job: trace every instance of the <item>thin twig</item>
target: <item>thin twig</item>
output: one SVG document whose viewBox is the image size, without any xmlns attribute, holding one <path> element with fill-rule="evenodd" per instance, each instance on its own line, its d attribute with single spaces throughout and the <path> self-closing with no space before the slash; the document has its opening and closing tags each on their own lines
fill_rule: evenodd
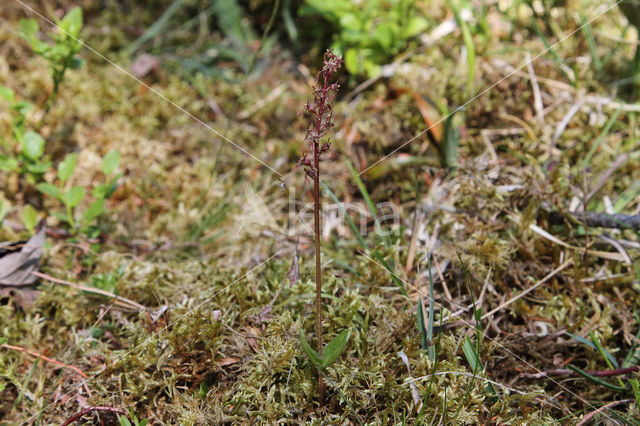
<svg viewBox="0 0 640 426">
<path fill-rule="evenodd" d="M 640 215 L 611 214 L 592 212 L 586 212 L 583 219 L 580 215 L 573 216 L 570 218 L 578 222 L 585 223 L 590 227 L 612 228 L 619 229 L 631 229 L 640 230 Z M 559 212 L 553 211 L 549 213 L 549 220 L 550 224 L 565 224 L 565 216 Z"/>
<path fill-rule="evenodd" d="M 527 70 L 529 74 L 533 92 L 534 101 L 534 105 L 536 112 L 538 123 L 540 126 L 544 126 L 544 108 L 542 100 L 541 93 L 535 72 L 532 63 L 530 53 L 526 52 L 525 59 L 527 63 Z"/>
<path fill-rule="evenodd" d="M 54 283 L 66 285 L 73 288 L 91 293 L 97 294 L 115 299 L 116 301 L 121 302 L 120 305 L 128 308 L 143 312 L 149 310 L 146 307 L 131 300 L 104 290 L 86 286 L 63 280 L 35 271 L 30 273 L 38 277 Z"/>
<path fill-rule="evenodd" d="M 586 415 L 577 425 L 578 426 L 584 425 L 587 422 L 596 415 L 607 409 L 612 407 L 615 406 L 627 403 L 633 401 L 633 399 L 625 399 L 627 400 L 616 401 L 609 403 Z"/>
<path fill-rule="evenodd" d="M 570 265 L 573 261 L 571 258 L 555 269 L 539 281 L 534 285 L 523 291 L 489 312 L 483 315 L 481 319 L 485 319 L 491 316 L 495 313 L 503 309 L 507 306 L 520 299 L 530 292 L 534 290 L 547 281 Z"/>
<path fill-rule="evenodd" d="M 449 375 L 457 375 L 464 376 L 476 379 L 479 379 L 497 386 L 505 389 L 511 392 L 516 393 L 523 395 L 526 395 L 527 393 L 509 387 L 505 385 L 489 379 L 480 376 L 465 372 L 449 371 L 445 371 L 423 376 L 409 380 L 404 382 L 404 384 L 409 384 L 418 381 L 430 378 L 434 376 Z"/>
<path fill-rule="evenodd" d="M 539 372 L 540 373 L 523 373 L 521 376 L 525 378 L 537 379 L 555 376 L 561 376 L 572 377 L 578 375 L 575 371 L 568 369 L 556 369 Z M 624 375 L 640 371 L 640 366 L 631 366 L 631 367 L 609 370 L 592 371 L 586 372 L 590 375 L 596 377 L 612 377 L 620 375 Z"/>
<path fill-rule="evenodd" d="M 83 416 L 92 412 L 99 411 L 109 412 L 120 415 L 124 415 L 130 422 L 133 422 L 127 413 L 123 410 L 111 407 L 101 406 L 97 406 L 93 407 L 89 407 L 75 414 L 66 420 L 61 426 L 67 426 L 81 419 Z"/>
<path fill-rule="evenodd" d="M 82 381 L 89 396 L 91 396 L 91 393 L 84 379 L 88 379 L 88 376 L 81 370 L 79 368 L 45 356 L 37 352 L 29 350 L 23 347 L 5 344 L 1 344 L 0 347 L 21 352 L 38 358 L 50 363 L 58 365 L 64 368 L 68 368 L 72 370 L 82 377 L 83 379 Z"/>
</svg>

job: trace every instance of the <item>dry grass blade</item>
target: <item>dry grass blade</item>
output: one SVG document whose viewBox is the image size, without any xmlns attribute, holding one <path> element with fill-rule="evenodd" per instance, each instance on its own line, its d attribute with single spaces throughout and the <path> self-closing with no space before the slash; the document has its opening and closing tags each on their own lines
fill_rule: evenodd
<svg viewBox="0 0 640 426">
<path fill-rule="evenodd" d="M 33 275 L 42 279 L 58 284 L 66 285 L 66 286 L 90 293 L 99 295 L 114 299 L 116 304 L 129 309 L 140 312 L 144 312 L 150 309 L 136 302 L 101 289 L 86 286 L 55 278 L 39 272 L 32 272 Z"/>
</svg>

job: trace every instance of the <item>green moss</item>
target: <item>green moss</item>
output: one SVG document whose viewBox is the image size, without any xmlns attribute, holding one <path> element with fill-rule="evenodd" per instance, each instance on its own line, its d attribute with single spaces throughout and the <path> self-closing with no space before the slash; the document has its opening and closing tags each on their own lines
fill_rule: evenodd
<svg viewBox="0 0 640 426">
<path fill-rule="evenodd" d="M 586 44 L 579 33 L 555 48 L 562 57 L 580 59 L 572 63 L 580 79 L 578 91 L 562 89 L 563 74 L 553 61 L 541 57 L 534 65 L 547 109 L 544 124 L 537 121 L 531 83 L 514 75 L 467 106 L 458 171 L 439 169 L 436 150 L 424 135 L 400 150 L 420 161 L 383 170 L 375 181 L 364 181 L 374 201 L 394 201 L 399 207 L 402 222 L 387 248 L 373 235 L 367 239 L 407 283 L 408 300 L 393 284 L 388 273 L 354 251 L 359 245 L 345 226 L 336 227 L 325 243 L 324 341 L 349 327 L 353 334 L 344 355 L 327 370 L 328 406 L 316 407 L 316 372 L 297 341 L 301 327 L 310 336 L 313 329 L 312 247 L 304 230 L 299 245 L 301 279 L 290 287 L 287 276 L 297 230 L 289 227 L 287 191 L 282 192 L 274 175 L 221 138 L 110 65 L 86 52 L 87 68 L 69 72 L 57 100 L 41 128 L 51 160 L 57 163 L 68 152 L 80 153 L 72 183 L 90 191 L 100 178 L 99 160 L 112 147 L 121 152 L 123 178 L 100 225 L 104 237 L 100 242 L 48 240 L 41 270 L 58 278 L 86 284 L 92 275 L 124 269 L 116 285 L 117 294 L 154 309 L 143 313 L 120 310 L 106 298 L 91 296 L 63 286 L 43 283 L 34 304 L 21 306 L 14 296 L 1 296 L 0 335 L 13 344 L 73 365 L 89 375 L 90 398 L 75 373 L 64 372 L 41 358 L 30 376 L 36 357 L 0 348 L 0 416 L 14 423 L 26 422 L 46 406 L 41 423 L 58 425 L 85 404 L 133 409 L 139 417 L 169 424 L 357 424 L 400 424 L 404 415 L 410 424 L 546 424 L 605 404 L 619 398 L 584 380 L 537 380 L 521 378 L 520 373 L 553 368 L 569 359 L 585 370 L 608 368 L 599 353 L 555 333 L 564 329 L 584 336 L 592 330 L 606 349 L 621 362 L 638 328 L 633 313 L 640 303 L 634 270 L 627 264 L 583 255 L 588 233 L 590 249 L 614 251 L 598 238 L 605 230 L 547 225 L 545 210 L 565 210 L 584 188 L 591 190 L 615 160 L 626 153 L 630 160 L 613 170 L 587 208 L 602 211 L 605 195 L 626 214 L 638 211 L 637 117 L 623 111 L 584 170 L 583 162 L 602 130 L 598 109 L 587 102 L 551 148 L 550 139 L 581 90 L 608 97 L 611 88 L 588 68 Z M 294 169 L 306 128 L 297 115 L 311 92 L 304 78 L 291 71 L 294 59 L 276 49 L 263 73 L 240 84 L 196 74 L 188 82 L 166 67 L 144 78 L 147 84 L 283 173 Z M 457 32 L 416 53 L 389 78 L 381 80 L 349 102 L 337 102 L 335 147 L 362 170 L 426 128 L 412 93 L 449 108 L 464 104 L 466 67 L 460 65 L 461 36 Z M 425 262 L 416 267 L 427 247 L 421 233 L 413 267 L 405 271 L 413 222 L 416 177 L 421 183 L 421 214 L 424 231 L 434 238 L 436 317 L 459 311 L 456 319 L 472 320 L 470 290 L 485 313 L 527 289 L 569 257 L 575 264 L 497 314 L 487 327 L 479 353 L 486 371 L 474 379 L 461 345 L 471 326 L 459 325 L 441 333 L 436 364 L 421 347 L 415 315 L 417 288 L 428 287 Z M 496 34 L 476 36 L 479 51 L 476 88 L 488 87 L 505 76 L 498 59 L 516 66 L 523 60 L 522 49 L 538 52 L 545 48 L 519 10 L 488 8 Z M 31 55 L 15 34 L 17 23 L 13 17 L 0 30 L 0 84 L 9 86 L 23 99 L 42 104 L 52 87 L 46 66 Z M 89 44 L 125 68 L 133 61 L 119 51 L 137 36 L 130 28 L 143 28 L 154 21 L 167 2 L 154 2 L 158 10 L 121 14 L 115 2 L 108 11 L 89 11 L 85 37 Z M 614 49 L 608 69 L 621 68 L 629 49 L 599 35 L 617 31 L 619 17 L 608 14 L 592 24 L 601 50 Z M 326 162 L 326 181 L 339 198 L 358 203 L 360 195 L 340 162 Z M 15 193 L 20 177 L 0 172 L 0 198 L 11 200 L 8 223 L 20 223 L 19 213 L 27 197 Z M 533 223 L 580 250 L 564 249 L 530 230 Z M 437 23 L 448 16 L 440 2 L 418 2 Z M 556 23 L 562 26 L 577 9 L 593 11 L 592 3 L 561 7 Z M 27 233 L 10 225 L 1 227 L 0 241 L 20 239 Z M 284 179 L 300 200 L 307 200 L 300 175 Z M 498 398 L 485 391 L 487 378 L 524 393 L 513 393 L 497 386 Z M 0 136 L 7 138 L 10 120 L 0 105 Z M 46 197 L 34 204 L 44 216 L 56 207 Z M 458 253 L 471 274 L 471 289 L 465 284 Z M 28 116 L 29 126 L 37 126 L 42 112 L 38 107 Z M 235 117 L 220 116 L 210 104 L 213 99 L 227 115 L 238 105 Z M 637 242 L 635 233 L 624 231 L 610 236 Z M 483 130 L 497 131 L 489 137 L 497 163 L 483 138 Z M 244 80 L 238 70 L 226 70 L 225 76 Z M 414 402 L 410 378 L 423 378 L 413 382 L 420 399 Z M 628 245 L 627 254 L 636 260 L 638 249 Z M 46 405 L 66 393 L 64 404 Z M 537 322 L 545 323 L 549 334 L 540 333 Z M 398 352 L 406 353 L 411 374 Z M 355 87 L 344 81 L 344 94 Z M 157 307 L 169 308 L 156 318 Z"/>
</svg>

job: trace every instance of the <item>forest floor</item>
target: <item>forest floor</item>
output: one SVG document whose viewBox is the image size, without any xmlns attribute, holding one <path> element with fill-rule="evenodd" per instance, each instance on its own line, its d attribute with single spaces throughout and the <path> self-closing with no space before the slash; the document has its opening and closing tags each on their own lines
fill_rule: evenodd
<svg viewBox="0 0 640 426">
<path fill-rule="evenodd" d="M 601 2 L 573 1 L 553 9 L 553 25 L 534 30 L 521 2 L 495 2 L 483 9 L 484 31 L 474 26 L 475 62 L 471 68 L 462 32 L 453 25 L 450 33 L 435 33 L 438 22 L 456 22 L 444 2 L 418 2 L 434 25 L 382 78 L 356 80 L 343 74 L 334 113 L 333 158 L 322 161 L 323 199 L 324 342 L 348 328 L 352 334 L 344 354 L 325 371 L 328 385 L 327 405 L 317 407 L 317 371 L 300 347 L 300 330 L 314 336 L 313 189 L 296 163 L 304 151 L 308 118 L 302 113 L 325 47 L 312 47 L 300 57 L 276 42 L 248 76 L 232 64 L 216 65 L 221 74 L 185 73 L 167 56 L 145 71 L 126 49 L 141 33 L 130 29 L 152 24 L 171 2 L 153 2 L 140 14 L 120 10 L 116 1 L 104 8 L 80 1 L 85 13 L 83 67 L 68 71 L 50 111 L 43 108 L 53 88 L 47 63 L 18 35 L 20 17 L 36 18 L 43 29 L 49 25 L 17 2 L 0 13 L 0 83 L 35 105 L 26 122 L 46 139 L 46 156 L 55 164 L 42 179 L 55 182 L 55 166 L 69 153 L 78 153 L 77 166 L 67 185 L 79 185 L 88 193 L 105 180 L 101 159 L 114 148 L 120 154 L 118 187 L 108 199 L 94 235 L 72 235 L 58 214 L 63 206 L 16 172 L 0 172 L 0 198 L 6 217 L 0 229 L 0 242 L 29 238 L 22 217 L 28 203 L 48 225 L 40 266 L 41 279 L 26 292 L 13 288 L 0 295 L 0 424 L 58 424 L 89 407 L 112 407 L 154 424 L 405 424 L 574 424 L 584 420 L 634 424 L 639 417 L 640 241 L 638 230 L 583 225 L 584 212 L 640 215 L 640 127 L 632 88 L 624 83 L 634 51 L 634 33 L 619 10 Z M 0 137 L 10 141 L 13 114 L 0 102 Z M 84 421 L 114 423 L 115 413 L 101 410 L 82 417 Z M 45 8 L 43 1 L 31 6 L 46 15 L 64 10 L 73 2 L 58 2 L 60 9 Z M 289 279 L 293 257 L 299 259 L 300 279 Z M 85 211 L 93 199 L 87 195 L 75 209 Z M 464 106 L 449 122 L 443 112 Z M 346 209 L 358 232 L 344 218 Z M 95 288 L 119 298 L 96 294 Z"/>
</svg>

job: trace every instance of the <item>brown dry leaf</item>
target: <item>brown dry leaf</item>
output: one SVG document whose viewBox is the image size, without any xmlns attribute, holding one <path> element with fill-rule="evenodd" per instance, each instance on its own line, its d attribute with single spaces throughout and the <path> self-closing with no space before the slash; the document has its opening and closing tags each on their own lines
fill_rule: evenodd
<svg viewBox="0 0 640 426">
<path fill-rule="evenodd" d="M 443 129 L 442 123 L 438 121 L 440 113 L 429 103 L 422 98 L 418 93 L 411 91 L 411 93 L 416 103 L 416 105 L 424 120 L 427 127 L 434 137 L 437 142 L 440 143 L 442 139 Z"/>
<path fill-rule="evenodd" d="M 241 361 L 241 359 L 236 357 L 227 357 L 216 361 L 219 367 L 224 367 L 226 366 L 235 364 Z"/>
<path fill-rule="evenodd" d="M 137 78 L 141 78 L 145 77 L 148 73 L 157 68 L 159 64 L 159 60 L 154 56 L 147 53 L 144 53 L 136 58 L 132 64 L 130 68 L 131 73 Z"/>
<path fill-rule="evenodd" d="M 258 353 L 259 346 L 256 337 L 260 337 L 260 330 L 257 328 L 250 326 L 246 326 L 245 328 L 246 332 L 246 336 L 245 337 L 247 341 L 247 342 L 254 352 Z"/>
<path fill-rule="evenodd" d="M 16 306 L 23 309 L 29 308 L 35 301 L 40 294 L 39 290 L 22 287 L 14 287 L 9 286 L 5 287 L 0 287 L 0 298 L 11 295 Z"/>
<path fill-rule="evenodd" d="M 0 286 L 25 286 L 33 284 L 38 278 L 31 273 L 37 270 L 38 263 L 41 256 L 45 238 L 45 231 L 44 226 L 40 226 L 40 229 L 28 241 L 12 242 L 6 242 L 0 243 Z"/>
<path fill-rule="evenodd" d="M 293 256 L 292 260 L 291 265 L 287 274 L 287 279 L 288 277 L 289 281 L 290 286 L 294 285 L 299 279 L 300 275 L 299 270 L 298 258 L 297 253 Z"/>
</svg>

